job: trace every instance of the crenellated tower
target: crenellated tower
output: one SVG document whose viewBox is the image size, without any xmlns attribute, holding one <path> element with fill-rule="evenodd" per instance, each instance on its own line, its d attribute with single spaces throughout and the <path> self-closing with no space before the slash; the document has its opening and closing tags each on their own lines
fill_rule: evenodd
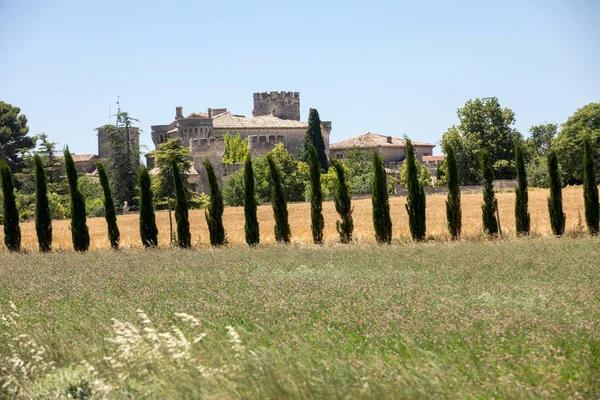
<svg viewBox="0 0 600 400">
<path fill-rule="evenodd" d="M 254 93 L 254 108 L 252 113 L 254 117 L 271 115 L 286 120 L 300 120 L 300 92 L 280 92 L 274 91 L 272 92 Z"/>
</svg>

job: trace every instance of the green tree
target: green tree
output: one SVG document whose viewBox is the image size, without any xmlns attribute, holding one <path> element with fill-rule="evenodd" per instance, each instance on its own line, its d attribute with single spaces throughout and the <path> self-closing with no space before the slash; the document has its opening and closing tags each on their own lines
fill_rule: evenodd
<svg viewBox="0 0 600 400">
<path fill-rule="evenodd" d="M 517 177 L 515 208 L 516 230 L 517 234 L 522 235 L 528 235 L 530 232 L 530 215 L 528 211 L 528 187 L 523 150 L 522 145 L 518 142 L 515 147 L 515 161 Z"/>
<path fill-rule="evenodd" d="M 275 223 L 274 228 L 275 240 L 280 243 L 289 243 L 291 238 L 291 232 L 288 217 L 287 203 L 284 188 L 282 182 L 280 170 L 273 155 L 269 153 L 265 157 L 269 166 L 271 190 L 271 199 Z"/>
<path fill-rule="evenodd" d="M 548 199 L 548 207 L 552 231 L 556 236 L 560 236 L 564 233 L 566 220 L 566 216 L 563 211 L 562 200 L 562 184 L 559 170 L 558 159 L 555 150 L 550 150 L 547 160 L 548 160 L 548 166 L 550 191 L 550 195 Z"/>
<path fill-rule="evenodd" d="M 496 200 L 493 185 L 494 174 L 489 152 L 485 149 L 480 152 L 481 164 L 481 172 L 483 179 L 483 197 L 484 201 L 482 205 L 483 222 L 484 230 L 488 235 L 494 235 L 498 233 L 498 222 L 496 218 Z"/>
<path fill-rule="evenodd" d="M 90 240 L 88 228 L 86 222 L 86 212 L 85 199 L 78 187 L 78 176 L 74 161 L 67 147 L 64 152 L 65 167 L 70 190 L 71 208 L 71 229 L 72 241 L 75 251 L 84 252 L 89 249 Z"/>
<path fill-rule="evenodd" d="M 373 208 L 372 212 L 376 241 L 379 243 L 391 243 L 392 233 L 392 224 L 390 214 L 389 200 L 386 179 L 386 174 L 383 160 L 379 154 L 372 152 L 372 160 L 374 175 L 372 191 L 372 204 Z"/>
<path fill-rule="evenodd" d="M 188 211 L 187 199 L 183 184 L 183 183 L 176 159 L 171 159 L 171 169 L 173 174 L 173 178 L 175 191 L 175 214 L 177 226 L 177 234 L 178 246 L 182 248 L 189 248 L 191 245 L 191 238 Z"/>
<path fill-rule="evenodd" d="M 19 251 L 21 244 L 21 232 L 19 224 L 19 213 L 16 205 L 14 185 L 10 167 L 6 161 L 0 159 L 0 173 L 2 181 L 3 205 L 4 244 L 9 251 Z"/>
<path fill-rule="evenodd" d="M 431 173 L 427 166 L 423 165 L 417 159 L 415 167 L 418 181 L 423 187 L 427 187 L 432 186 L 431 177 Z M 408 167 L 408 163 L 404 162 L 398 171 L 398 176 L 400 185 L 405 188 L 408 188 L 409 182 Z"/>
<path fill-rule="evenodd" d="M 52 248 L 52 225 L 50 209 L 47 190 L 47 177 L 44 168 L 42 159 L 37 153 L 34 157 L 36 189 L 35 214 L 36 234 L 37 234 L 39 250 L 42 252 L 50 252 Z"/>
<path fill-rule="evenodd" d="M 583 147 L 583 139 L 586 134 L 590 136 L 593 147 L 594 169 L 596 172 L 596 179 L 600 178 L 598 172 L 600 169 L 600 153 L 599 149 L 600 137 L 600 103 L 590 103 L 576 111 L 562 126 L 562 128 L 553 142 L 552 147 L 556 152 L 564 182 L 566 185 L 582 184 L 584 180 L 583 165 L 581 161 L 581 150 Z"/>
<path fill-rule="evenodd" d="M 224 137 L 225 152 L 221 161 L 225 164 L 240 163 L 244 162 L 245 158 L 248 153 L 248 143 L 247 139 L 243 139 L 239 134 L 235 135 L 231 135 L 227 132 Z"/>
<path fill-rule="evenodd" d="M 309 110 L 308 127 L 304 137 L 302 150 L 300 152 L 299 156 L 300 160 L 309 163 L 309 147 L 311 144 L 316 148 L 321 169 L 327 170 L 328 167 L 327 162 L 327 158 L 325 152 L 325 146 L 321 130 L 321 123 L 318 111 L 312 108 Z"/>
<path fill-rule="evenodd" d="M 345 175 L 345 168 L 343 164 L 333 159 L 331 162 L 336 174 L 337 180 L 336 178 L 334 193 L 334 201 L 336 210 L 342 221 L 336 221 L 336 228 L 340 238 L 340 243 L 348 243 L 352 241 L 354 227 L 352 214 L 353 212 L 353 208 L 351 204 L 351 196 L 349 188 L 347 185 Z"/>
<path fill-rule="evenodd" d="M 589 233 L 593 235 L 597 235 L 599 228 L 600 217 L 599 206 L 598 189 L 596 181 L 596 173 L 594 167 L 593 155 L 594 151 L 592 147 L 591 139 L 589 135 L 585 135 L 583 140 L 584 148 L 583 168 L 584 178 L 584 194 L 585 216 Z"/>
<path fill-rule="evenodd" d="M 112 248 L 115 250 L 119 249 L 120 233 L 117 223 L 116 212 L 108 177 L 106 170 L 103 164 L 100 161 L 96 162 L 96 167 L 98 172 L 99 178 L 103 193 L 103 197 L 104 213 L 107 224 L 109 240 Z"/>
<path fill-rule="evenodd" d="M 323 193 L 321 187 L 321 171 L 318 153 L 314 145 L 309 144 L 308 149 L 309 154 L 310 176 L 310 189 L 311 194 L 310 198 L 311 202 L 311 227 L 314 244 L 322 244 L 323 242 L 324 219 L 322 209 Z"/>
<path fill-rule="evenodd" d="M 139 216 L 140 237 L 143 244 L 146 248 L 158 246 L 158 231 L 156 223 L 153 201 L 153 193 L 151 187 L 151 180 L 147 168 L 143 166 L 138 169 L 139 193 L 140 202 L 139 207 L 140 218 Z"/>
<path fill-rule="evenodd" d="M 514 127 L 515 121 L 515 114 L 511 109 L 501 107 L 496 97 L 468 100 L 464 107 L 457 111 L 460 122 L 458 126 L 452 126 L 442 137 L 443 149 L 449 144 L 454 148 L 457 161 L 460 166 L 461 185 L 479 184 L 481 178 L 479 171 L 479 157 L 482 149 L 488 150 L 491 162 L 500 179 L 512 179 L 515 175 L 513 164 L 514 156 L 514 143 L 522 138 L 520 134 Z"/>
<path fill-rule="evenodd" d="M 530 128 L 530 136 L 525 143 L 533 150 L 534 154 L 540 157 L 545 157 L 552 146 L 553 139 L 554 139 L 558 132 L 558 126 L 559 125 L 545 122 L 544 124 L 535 125 Z"/>
<path fill-rule="evenodd" d="M 221 246 L 226 244 L 226 235 L 222 220 L 224 207 L 222 194 L 219 188 L 216 175 L 213 167 L 209 160 L 205 160 L 204 165 L 206 169 L 210 190 L 210 202 L 205 212 L 205 216 L 209 232 L 210 241 L 212 246 Z"/>
<path fill-rule="evenodd" d="M 408 191 L 407 202 L 405 205 L 409 218 L 409 226 L 412 238 L 417 241 L 421 241 L 425 239 L 426 229 L 426 198 L 423 185 L 419 180 L 418 172 L 418 168 L 420 164 L 414 153 L 412 142 L 406 139 L 407 152 L 407 156 L 405 161 L 407 177 L 407 187 Z"/>
<path fill-rule="evenodd" d="M 447 177 L 448 194 L 446 202 L 446 212 L 448 224 L 448 229 L 452 239 L 455 240 L 461 237 L 462 221 L 461 199 L 460 186 L 460 176 L 454 150 L 452 145 L 449 143 L 445 149 L 447 155 L 446 159 L 447 171 Z"/>
<path fill-rule="evenodd" d="M 250 153 L 247 153 L 243 170 L 244 181 L 243 190 L 243 200 L 245 220 L 245 237 L 246 243 L 250 246 L 256 246 L 260 243 L 259 223 L 257 217 L 257 202 L 255 196 L 255 189 L 254 176 L 251 157 Z"/>
<path fill-rule="evenodd" d="M 189 182 L 189 173 L 192 168 L 191 154 L 189 148 L 183 146 L 182 138 L 168 139 L 165 143 L 161 144 L 159 149 L 155 150 L 156 167 L 159 167 L 159 172 L 153 180 L 153 191 L 158 199 L 174 198 L 174 192 L 173 175 L 171 167 L 171 160 L 175 159 L 178 166 L 181 178 L 182 178 L 186 196 L 189 199 L 194 188 Z"/>
<path fill-rule="evenodd" d="M 21 109 L 10 104 L 0 101 L 0 160 L 4 160 L 9 166 L 13 172 L 17 172 L 21 170 L 23 166 L 23 159 L 19 156 L 24 151 L 35 148 L 35 138 L 27 136 L 29 129 L 26 116 L 20 113 Z"/>
</svg>

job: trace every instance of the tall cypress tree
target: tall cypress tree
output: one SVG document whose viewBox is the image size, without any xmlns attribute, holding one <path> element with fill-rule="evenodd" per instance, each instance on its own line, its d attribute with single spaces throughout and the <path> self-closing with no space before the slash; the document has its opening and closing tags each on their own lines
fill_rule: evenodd
<svg viewBox="0 0 600 400">
<path fill-rule="evenodd" d="M 489 153 L 487 149 L 483 149 L 481 152 L 480 161 L 483 180 L 483 199 L 482 210 L 484 231 L 489 235 L 494 235 L 498 233 L 498 223 L 496 217 L 496 206 L 495 193 L 493 187 L 493 183 L 494 175 Z"/>
<path fill-rule="evenodd" d="M 426 229 L 426 199 L 423 186 L 418 177 L 419 171 L 419 163 L 415 156 L 413 146 L 411 141 L 406 139 L 407 155 L 405 162 L 407 163 L 407 173 L 408 179 L 407 184 L 408 194 L 406 208 L 409 218 L 409 226 L 412 238 L 417 241 L 421 241 L 425 239 Z"/>
<path fill-rule="evenodd" d="M 213 167 L 209 160 L 205 160 L 204 163 L 207 173 L 210 190 L 210 202 L 205 212 L 205 216 L 209 232 L 210 241 L 212 246 L 223 246 L 226 242 L 226 235 L 223 223 L 223 212 L 224 208 L 223 201 L 223 197 L 220 189 L 218 185 L 217 178 Z"/>
<path fill-rule="evenodd" d="M 320 182 L 321 171 L 318 154 L 314 145 L 309 144 L 308 150 L 309 154 L 310 181 L 311 187 L 311 227 L 314 244 L 322 244 L 323 242 L 324 219 L 322 211 L 322 207 L 323 195 L 321 187 L 321 180 Z"/>
<path fill-rule="evenodd" d="M 530 215 L 528 211 L 528 193 L 526 172 L 522 145 L 518 142 L 515 147 L 515 160 L 517 176 L 517 182 L 515 207 L 516 231 L 518 235 L 528 235 L 530 232 Z"/>
<path fill-rule="evenodd" d="M 175 201 L 175 214 L 177 226 L 177 234 L 178 246 L 182 248 L 189 248 L 191 245 L 191 237 L 188 213 L 188 205 L 183 182 L 179 168 L 175 159 L 171 159 L 171 167 L 173 175 L 174 185 L 176 198 Z"/>
<path fill-rule="evenodd" d="M 308 163 L 310 161 L 309 148 L 311 144 L 316 148 L 321 169 L 327 170 L 327 157 L 325 151 L 325 146 L 321 128 L 321 123 L 318 111 L 312 108 L 309 110 L 308 127 L 303 142 L 303 147 L 300 153 L 300 159 Z"/>
<path fill-rule="evenodd" d="M 460 182 L 460 178 L 455 154 L 453 146 L 450 143 L 446 148 L 446 164 L 448 169 L 447 176 L 448 196 L 446 202 L 446 212 L 449 232 L 453 240 L 457 239 L 461 236 L 462 220 Z"/>
<path fill-rule="evenodd" d="M 593 158 L 592 143 L 589 134 L 585 134 L 584 139 L 584 194 L 585 216 L 589 233 L 595 236 L 598 232 L 600 219 L 598 188 L 597 186 Z"/>
<path fill-rule="evenodd" d="M 340 238 L 340 243 L 348 243 L 352 241 L 354 224 L 352 215 L 353 211 L 350 192 L 345 179 L 345 174 L 343 165 L 339 162 L 335 160 L 330 160 L 336 172 L 337 178 L 337 182 L 335 187 L 334 196 L 335 208 L 341 219 L 341 221 L 336 221 L 336 228 Z"/>
<path fill-rule="evenodd" d="M 65 167 L 69 185 L 71 204 L 70 208 L 71 212 L 71 227 L 72 241 L 75 251 L 86 252 L 89 248 L 90 240 L 88 228 L 86 222 L 86 215 L 85 198 L 79 190 L 78 187 L 78 173 L 76 169 L 74 161 L 68 148 L 66 148 L 64 152 Z"/>
<path fill-rule="evenodd" d="M 280 170 L 271 154 L 267 154 L 266 157 L 269 168 L 271 180 L 271 199 L 275 222 L 274 231 L 276 241 L 280 243 L 289 243 L 291 238 L 291 232 L 288 217 L 287 203 L 283 187 Z"/>
<path fill-rule="evenodd" d="M 392 224 L 390 214 L 389 199 L 386 180 L 386 174 L 383 160 L 379 154 L 373 151 L 372 158 L 373 170 L 374 174 L 372 192 L 372 201 L 373 209 L 372 214 L 376 241 L 379 243 L 391 243 L 392 233 Z"/>
<path fill-rule="evenodd" d="M 115 250 L 119 249 L 120 233 L 117 223 L 116 212 L 108 177 L 104 166 L 99 160 L 96 164 L 100 182 L 103 192 L 103 200 L 105 211 L 105 217 L 107 224 L 109 240 L 112 248 Z"/>
<path fill-rule="evenodd" d="M 153 247 L 158 245 L 158 231 L 156 223 L 155 214 L 153 203 L 153 195 L 151 187 L 151 180 L 147 168 L 142 166 L 138 171 L 139 196 L 140 200 L 139 211 L 140 212 L 139 223 L 141 241 L 146 248 Z"/>
<path fill-rule="evenodd" d="M 566 216 L 563 211 L 562 200 L 562 185 L 558 167 L 558 161 L 557 156 L 554 150 L 550 150 L 548 157 L 548 166 L 550 189 L 550 195 L 548 199 L 548 205 L 551 227 L 555 236 L 560 236 L 564 233 L 566 220 Z"/>
<path fill-rule="evenodd" d="M 39 250 L 42 252 L 50 252 L 52 247 L 52 227 L 50 210 L 47 192 L 47 177 L 43 166 L 43 162 L 40 156 L 37 153 L 34 157 L 35 171 L 36 194 L 35 207 L 35 218 L 36 230 L 38 241 Z"/>
<path fill-rule="evenodd" d="M 244 169 L 244 194 L 245 235 L 246 243 L 250 246 L 256 246 L 260 243 L 259 224 L 257 217 L 257 202 L 255 197 L 254 176 L 250 152 L 246 154 Z"/>
<path fill-rule="evenodd" d="M 17 252 L 20 250 L 21 242 L 21 232 L 19 224 L 19 215 L 15 200 L 14 185 L 10 167 L 4 160 L 0 160 L 0 173 L 2 181 L 3 201 L 3 214 L 4 236 L 4 241 L 5 245 L 8 250 Z"/>
</svg>

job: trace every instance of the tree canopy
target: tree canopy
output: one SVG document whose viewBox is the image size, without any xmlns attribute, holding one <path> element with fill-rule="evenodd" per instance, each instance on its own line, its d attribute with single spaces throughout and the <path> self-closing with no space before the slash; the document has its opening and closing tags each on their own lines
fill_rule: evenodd
<svg viewBox="0 0 600 400">
<path fill-rule="evenodd" d="M 154 177 L 152 184 L 154 195 L 157 199 L 174 198 L 174 187 L 173 174 L 171 168 L 171 159 L 175 159 L 178 166 L 183 183 L 185 191 L 188 197 L 193 189 L 189 181 L 189 172 L 192 167 L 191 154 L 189 148 L 184 147 L 180 138 L 175 139 L 168 139 L 165 143 L 161 144 L 159 149 L 155 150 L 156 160 L 156 165 L 159 169 L 159 174 Z"/>
<path fill-rule="evenodd" d="M 20 171 L 23 166 L 23 160 L 20 156 L 23 152 L 35 148 L 35 138 L 27 136 L 29 129 L 26 116 L 20 113 L 21 109 L 10 104 L 0 101 L 0 159 L 5 161 L 9 166 L 13 172 Z"/>
<path fill-rule="evenodd" d="M 247 139 L 243 139 L 239 134 L 235 135 L 230 135 L 228 132 L 224 137 L 225 152 L 223 156 L 222 161 L 224 164 L 241 163 L 245 161 L 246 155 L 248 152 L 248 143 Z"/>
</svg>

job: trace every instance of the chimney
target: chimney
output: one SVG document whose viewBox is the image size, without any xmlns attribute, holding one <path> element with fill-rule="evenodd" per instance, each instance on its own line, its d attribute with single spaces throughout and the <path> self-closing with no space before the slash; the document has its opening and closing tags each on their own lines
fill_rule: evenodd
<svg viewBox="0 0 600 400">
<path fill-rule="evenodd" d="M 212 119 L 212 109 L 210 108 L 209 107 L 207 112 L 208 116 L 208 119 Z"/>
<path fill-rule="evenodd" d="M 275 109 L 273 109 L 271 113 L 272 116 L 275 116 Z"/>
<path fill-rule="evenodd" d="M 179 119 L 183 118 L 182 106 L 177 106 L 176 109 L 176 115 L 175 119 Z"/>
<path fill-rule="evenodd" d="M 387 136 L 387 143 L 392 144 L 392 138 L 391 136 Z"/>
</svg>

